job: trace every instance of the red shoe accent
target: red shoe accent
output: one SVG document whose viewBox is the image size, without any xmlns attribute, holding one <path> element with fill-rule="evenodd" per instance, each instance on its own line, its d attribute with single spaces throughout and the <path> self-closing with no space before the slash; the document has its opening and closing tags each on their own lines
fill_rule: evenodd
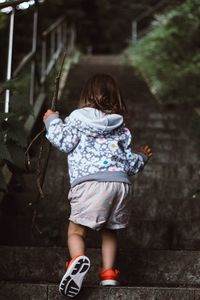
<svg viewBox="0 0 200 300">
<path fill-rule="evenodd" d="M 75 256 L 68 262 L 66 262 L 66 270 L 70 265 L 77 257 L 85 255 L 86 254 L 80 254 Z"/>
<path fill-rule="evenodd" d="M 119 270 L 115 269 L 107 269 L 103 271 L 100 268 L 99 272 L 99 275 L 101 280 L 115 280 L 117 281 L 119 276 L 119 272 L 120 274 Z"/>
</svg>

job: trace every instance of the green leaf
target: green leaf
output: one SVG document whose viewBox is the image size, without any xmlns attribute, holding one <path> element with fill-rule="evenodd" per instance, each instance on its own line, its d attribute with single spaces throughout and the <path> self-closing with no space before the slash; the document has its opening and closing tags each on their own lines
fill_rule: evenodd
<svg viewBox="0 0 200 300">
<path fill-rule="evenodd" d="M 0 125 L 4 122 L 6 118 L 9 118 L 15 115 L 12 113 L 0 113 Z"/>
<path fill-rule="evenodd" d="M 11 140 L 16 142 L 19 146 L 24 147 L 26 146 L 27 142 L 27 134 L 22 123 L 20 122 L 16 116 L 10 116 L 12 117 L 8 118 L 8 121 L 3 124 L 5 129 L 6 129 L 7 133 L 7 140 Z"/>
<path fill-rule="evenodd" d="M 10 103 L 10 108 L 11 112 L 15 113 L 18 116 L 24 116 L 26 117 L 31 114 L 32 115 L 34 115 L 33 108 L 33 107 L 28 101 L 28 100 L 27 96 L 21 94 L 19 95 L 16 93 L 12 95 Z"/>
<path fill-rule="evenodd" d="M 6 192 L 7 190 L 7 185 L 5 179 L 1 170 L 0 171 L 0 191 Z"/>
<path fill-rule="evenodd" d="M 9 161 L 12 163 L 13 163 L 13 161 L 8 148 L 5 142 L 4 141 L 4 133 L 0 132 L 0 160 L 4 160 Z"/>
<path fill-rule="evenodd" d="M 132 63 L 138 68 L 148 82 L 152 92 L 163 102 L 189 102 L 196 105 L 200 104 L 200 89 L 199 85 L 200 77 L 199 33 L 200 31 L 200 9 L 199 0 L 186 0 L 181 4 L 157 16 L 151 26 L 147 34 L 137 42 L 135 46 L 131 46 L 126 52 L 131 59 Z"/>
<path fill-rule="evenodd" d="M 12 158 L 13 165 L 17 167 L 17 168 L 21 170 L 25 170 L 26 168 L 26 159 L 25 152 L 24 148 L 23 148 L 19 146 L 15 143 L 11 141 L 8 141 L 7 143 L 7 147 Z"/>
<path fill-rule="evenodd" d="M 16 90 L 16 84 L 15 86 L 17 79 L 11 79 L 11 80 L 1 83 L 0 88 L 0 94 L 7 89 L 11 90 L 12 91 Z"/>
</svg>

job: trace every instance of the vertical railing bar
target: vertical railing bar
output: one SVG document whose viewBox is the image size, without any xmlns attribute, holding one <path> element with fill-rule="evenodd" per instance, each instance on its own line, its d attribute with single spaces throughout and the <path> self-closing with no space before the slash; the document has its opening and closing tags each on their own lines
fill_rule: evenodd
<svg viewBox="0 0 200 300">
<path fill-rule="evenodd" d="M 63 49 L 63 40 L 64 42 L 63 35 L 63 23 L 65 22 L 62 22 L 60 26 L 60 31 L 61 45 L 61 49 Z"/>
<path fill-rule="evenodd" d="M 62 44 L 61 37 L 61 23 L 58 27 L 58 49 L 60 50 L 62 45 L 60 44 Z"/>
<path fill-rule="evenodd" d="M 75 34 L 74 26 L 72 24 L 71 30 L 70 45 L 70 53 L 72 53 L 74 49 Z"/>
<path fill-rule="evenodd" d="M 64 48 L 66 46 L 66 42 L 65 29 L 66 20 L 65 20 L 62 25 L 62 37 Z"/>
<path fill-rule="evenodd" d="M 57 42 L 56 53 L 59 47 L 59 28 L 57 26 L 56 30 L 57 38 Z"/>
<path fill-rule="evenodd" d="M 55 49 L 55 34 L 54 30 L 50 33 L 51 35 L 51 59 L 53 57 Z"/>
<path fill-rule="evenodd" d="M 35 0 L 35 5 L 33 21 L 33 28 L 32 45 L 32 51 L 34 52 L 34 56 L 31 65 L 31 72 L 30 89 L 30 96 L 29 101 L 30 99 L 30 104 L 32 104 L 34 103 L 35 89 L 35 80 L 36 62 L 36 57 L 37 43 L 37 39 L 38 33 L 37 35 L 38 27 L 38 0 Z"/>
<path fill-rule="evenodd" d="M 59 40 L 60 45 L 59 46 L 61 50 L 62 48 L 62 22 L 59 27 L 59 36 L 60 42 Z"/>
<path fill-rule="evenodd" d="M 132 21 L 132 42 L 135 43 L 136 42 L 138 38 L 137 33 L 137 21 Z"/>
<path fill-rule="evenodd" d="M 67 40 L 67 23 L 65 20 L 64 25 L 64 42 L 66 48 Z"/>
<path fill-rule="evenodd" d="M 72 48 L 72 29 L 71 26 L 68 30 L 68 42 L 69 40 L 68 47 L 68 52 L 70 55 Z"/>
<path fill-rule="evenodd" d="M 42 69 L 41 67 L 42 71 L 41 77 L 44 78 L 45 78 L 46 70 L 46 38 L 45 36 L 42 42 Z"/>
<path fill-rule="evenodd" d="M 14 6 L 10 15 L 9 38 L 8 54 L 7 67 L 7 75 L 6 77 L 7 81 L 11 79 L 12 77 L 12 64 L 13 50 L 13 46 L 14 28 L 15 10 Z M 4 112 L 7 113 L 9 112 L 10 96 L 10 89 L 6 89 L 5 96 L 5 103 Z"/>
<path fill-rule="evenodd" d="M 62 36 L 63 46 L 65 46 L 65 20 L 62 24 Z"/>
<path fill-rule="evenodd" d="M 75 32 L 74 27 L 70 27 L 68 30 L 66 21 L 62 22 L 57 24 L 57 26 L 51 30 L 46 34 L 43 33 L 42 48 L 42 56 L 41 77 L 41 84 L 44 84 L 46 78 L 54 66 L 57 60 L 65 47 L 67 46 L 67 42 L 69 41 L 68 51 L 69 53 L 73 51 L 74 47 L 75 36 Z M 47 38 L 50 38 L 50 56 L 48 59 L 47 56 Z M 69 38 L 67 35 L 69 30 Z"/>
</svg>

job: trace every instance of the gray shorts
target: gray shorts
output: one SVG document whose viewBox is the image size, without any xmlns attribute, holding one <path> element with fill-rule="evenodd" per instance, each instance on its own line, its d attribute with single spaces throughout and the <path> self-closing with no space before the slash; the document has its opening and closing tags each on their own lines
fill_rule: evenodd
<svg viewBox="0 0 200 300">
<path fill-rule="evenodd" d="M 81 224 L 96 230 L 99 230 L 103 228 L 118 229 L 127 227 L 129 220 L 131 207 L 130 206 L 131 202 L 130 201 L 131 187 L 129 184 L 121 182 L 105 182 L 91 181 L 87 181 L 77 185 L 70 189 L 68 197 L 70 201 L 71 207 L 71 213 L 69 219 L 70 220 L 77 224 Z"/>
</svg>

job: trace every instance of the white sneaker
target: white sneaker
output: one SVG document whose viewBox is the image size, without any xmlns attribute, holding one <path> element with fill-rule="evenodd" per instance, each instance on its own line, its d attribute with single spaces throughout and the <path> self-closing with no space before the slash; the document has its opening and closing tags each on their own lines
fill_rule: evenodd
<svg viewBox="0 0 200 300">
<path fill-rule="evenodd" d="M 82 285 L 83 280 L 90 267 L 90 261 L 88 257 L 84 255 L 80 255 L 75 257 L 66 265 L 67 269 L 67 270 L 62 279 L 59 286 L 59 291 L 62 295 L 72 297 L 74 297 L 80 292 Z"/>
</svg>

